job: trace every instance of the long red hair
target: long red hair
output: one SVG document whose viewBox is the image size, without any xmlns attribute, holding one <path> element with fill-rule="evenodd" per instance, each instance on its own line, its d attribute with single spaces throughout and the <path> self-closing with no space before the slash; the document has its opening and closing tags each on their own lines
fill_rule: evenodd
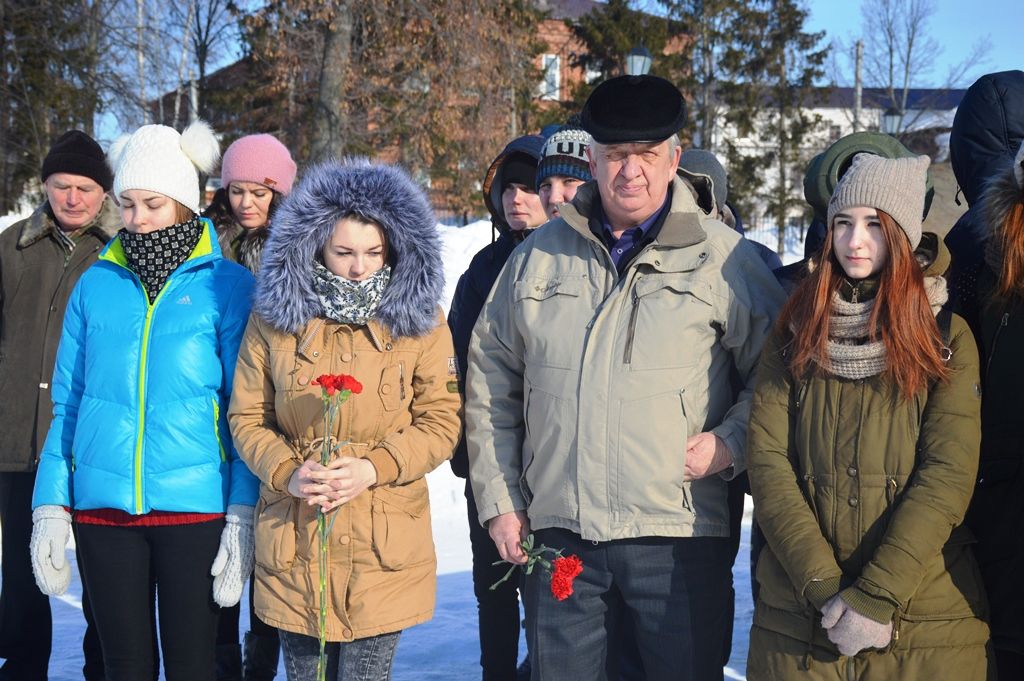
<svg viewBox="0 0 1024 681">
<path fill-rule="evenodd" d="M 888 256 L 879 274 L 879 284 L 869 324 L 872 342 L 881 339 L 887 351 L 887 361 L 883 376 L 894 383 L 903 397 L 909 399 L 933 380 L 947 380 L 949 371 L 941 357 L 942 339 L 925 291 L 923 273 L 902 230 L 890 215 L 878 209 L 882 232 L 888 249 Z M 846 274 L 834 255 L 832 225 L 829 225 L 819 266 L 801 283 L 784 307 L 777 323 L 781 333 L 793 336 L 788 351 L 790 369 L 796 377 L 810 373 L 824 373 L 829 364 L 827 347 L 833 298 Z"/>
<path fill-rule="evenodd" d="M 1024 200 L 1015 203 L 1009 212 L 1001 230 L 1001 243 L 1003 259 L 996 292 L 999 297 L 1005 299 L 1016 298 L 1020 299 L 1024 298 Z"/>
</svg>

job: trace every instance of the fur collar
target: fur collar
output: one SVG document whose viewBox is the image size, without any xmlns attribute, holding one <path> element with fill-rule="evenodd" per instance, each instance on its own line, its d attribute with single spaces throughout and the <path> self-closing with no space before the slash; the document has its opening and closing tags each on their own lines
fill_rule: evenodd
<svg viewBox="0 0 1024 681">
<path fill-rule="evenodd" d="M 51 234 L 57 226 L 48 202 L 44 201 L 29 217 L 24 223 L 18 242 L 19 248 L 24 248 Z M 88 228 L 99 236 L 104 243 L 112 240 L 122 226 L 122 222 L 113 202 L 108 195 L 103 201 L 100 211 Z"/>
<path fill-rule="evenodd" d="M 982 219 L 972 221 L 976 239 L 983 245 L 983 255 L 985 263 L 991 271 L 998 273 L 1002 269 L 1003 257 L 1000 233 L 1011 211 L 1015 205 L 1024 201 L 1024 189 L 1017 183 L 1013 166 L 1008 166 L 992 177 L 986 185 L 979 208 Z"/>
<path fill-rule="evenodd" d="M 438 324 L 437 307 L 442 295 L 444 280 L 440 238 L 435 217 L 423 191 L 398 167 L 371 163 L 364 159 L 349 159 L 342 162 L 327 162 L 308 169 L 301 183 L 287 198 L 276 213 L 264 250 L 253 308 L 256 313 L 273 327 L 288 333 L 298 333 L 310 320 L 324 316 L 324 309 L 312 285 L 314 259 L 328 240 L 337 222 L 347 215 L 356 214 L 378 223 L 384 228 L 393 260 L 391 280 L 382 298 L 375 317 L 393 337 L 423 336 Z"/>
</svg>

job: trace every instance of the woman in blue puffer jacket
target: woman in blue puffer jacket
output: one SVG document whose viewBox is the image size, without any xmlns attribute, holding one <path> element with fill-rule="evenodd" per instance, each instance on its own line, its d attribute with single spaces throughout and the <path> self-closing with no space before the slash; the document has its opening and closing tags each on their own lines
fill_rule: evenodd
<svg viewBox="0 0 1024 681">
<path fill-rule="evenodd" d="M 45 594 L 61 594 L 71 578 L 64 556 L 73 518 L 84 581 L 91 598 L 109 681 L 145 679 L 153 676 L 152 585 L 156 584 L 161 649 L 167 680 L 214 681 L 214 641 L 219 607 L 236 604 L 253 565 L 252 519 L 259 483 L 235 454 L 225 418 L 237 352 L 249 313 L 253 277 L 246 269 L 222 258 L 213 224 L 198 217 L 200 192 L 197 170 L 210 173 L 219 158 L 219 145 L 206 123 L 196 122 L 181 134 L 167 126 L 149 125 L 116 142 L 109 155 L 115 173 L 114 192 L 125 226 L 79 281 L 69 300 L 54 375 L 54 419 L 41 454 L 33 500 L 32 560 L 37 582 Z"/>
</svg>

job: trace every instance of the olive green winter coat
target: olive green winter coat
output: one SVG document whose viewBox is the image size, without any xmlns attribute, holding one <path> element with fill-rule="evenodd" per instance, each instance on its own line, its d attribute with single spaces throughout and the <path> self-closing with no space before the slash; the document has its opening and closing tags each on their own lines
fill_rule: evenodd
<svg viewBox="0 0 1024 681">
<path fill-rule="evenodd" d="M 951 379 L 904 401 L 881 375 L 857 381 L 826 374 L 795 381 L 784 361 L 781 338 L 776 333 L 762 355 L 748 433 L 748 467 L 757 518 L 768 540 L 756 570 L 761 589 L 750 639 L 748 678 L 752 681 L 769 679 L 890 680 L 986 679 L 986 604 L 977 567 L 969 548 L 973 536 L 962 524 L 978 464 L 980 395 L 976 344 L 965 322 L 954 315 L 950 327 Z M 867 650 L 852 658 L 841 657 L 820 624 L 820 607 L 842 589 L 844 598 L 862 613 L 894 624 L 894 636 L 887 650 Z"/>
</svg>

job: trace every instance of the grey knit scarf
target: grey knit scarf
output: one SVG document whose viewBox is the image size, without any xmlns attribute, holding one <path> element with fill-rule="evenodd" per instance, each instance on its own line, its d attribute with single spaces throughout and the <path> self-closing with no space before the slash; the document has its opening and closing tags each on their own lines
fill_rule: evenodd
<svg viewBox="0 0 1024 681">
<path fill-rule="evenodd" d="M 850 379 L 861 379 L 876 375 L 885 370 L 887 361 L 886 349 L 879 334 L 875 335 L 876 340 L 870 340 L 869 322 L 876 299 L 854 303 L 845 300 L 837 291 L 833 297 L 827 346 L 829 366 L 825 368 L 831 373 Z M 933 314 L 937 314 L 949 297 L 945 279 L 941 276 L 925 277 L 925 289 Z"/>
<path fill-rule="evenodd" d="M 353 281 L 336 275 L 319 262 L 313 262 L 313 288 L 320 300 L 326 317 L 342 323 L 365 325 L 374 315 L 390 279 L 391 268 L 387 265 L 363 281 Z"/>
</svg>

